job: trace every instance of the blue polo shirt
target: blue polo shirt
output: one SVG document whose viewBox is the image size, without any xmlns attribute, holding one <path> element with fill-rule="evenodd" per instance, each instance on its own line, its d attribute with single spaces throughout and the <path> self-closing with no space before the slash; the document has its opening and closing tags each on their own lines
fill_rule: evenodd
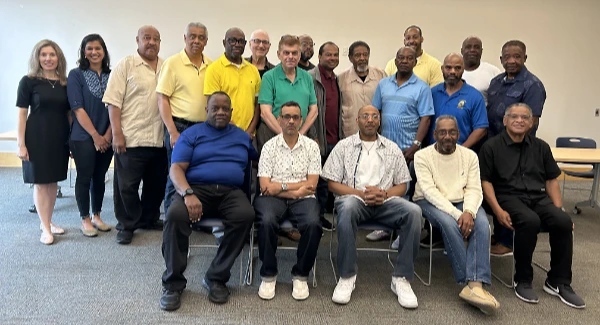
<svg viewBox="0 0 600 325">
<path fill-rule="evenodd" d="M 484 98 L 478 90 L 464 82 L 463 86 L 456 92 L 449 97 L 445 89 L 445 83 L 441 83 L 431 88 L 435 113 L 434 121 L 432 121 L 429 135 L 431 142 L 429 143 L 434 143 L 433 132 L 435 128 L 435 119 L 443 115 L 450 115 L 456 117 L 458 124 L 458 128 L 460 132 L 460 136 L 458 140 L 458 144 L 463 144 L 475 129 L 488 127 L 488 120 Z"/>
<path fill-rule="evenodd" d="M 228 124 L 224 129 L 217 129 L 206 122 L 194 125 L 182 132 L 175 145 L 172 155 L 172 163 L 190 163 L 185 175 L 189 185 L 215 184 L 239 187 L 243 186 L 245 169 L 250 160 L 258 160 L 258 155 L 253 146 L 249 135 L 233 124 Z"/>
<path fill-rule="evenodd" d="M 534 116 L 541 117 L 543 108 L 546 98 L 546 92 L 543 83 L 525 67 L 512 79 L 506 79 L 508 73 L 504 72 L 491 80 L 488 90 L 488 100 L 487 111 L 489 122 L 488 136 L 491 137 L 501 133 L 504 129 L 503 120 L 505 109 L 509 106 L 516 103 L 524 103 L 530 106 Z M 531 130 L 531 135 L 535 136 L 537 128 Z"/>
<path fill-rule="evenodd" d="M 380 81 L 377 87 L 371 104 L 381 111 L 381 127 L 383 136 L 393 141 L 399 146 L 401 150 L 405 150 L 411 146 L 416 137 L 418 126 L 420 122 L 420 117 L 435 115 L 430 87 L 413 73 L 409 80 L 400 86 L 398 85 L 395 74 Z"/>
</svg>

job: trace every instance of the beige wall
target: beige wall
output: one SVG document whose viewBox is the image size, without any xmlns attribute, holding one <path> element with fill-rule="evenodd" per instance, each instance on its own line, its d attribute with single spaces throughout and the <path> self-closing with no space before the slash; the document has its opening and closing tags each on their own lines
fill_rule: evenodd
<svg viewBox="0 0 600 325">
<path fill-rule="evenodd" d="M 402 43 L 402 32 L 408 25 L 415 24 L 422 26 L 425 40 L 424 49 L 441 60 L 448 52 L 459 51 L 462 40 L 468 35 L 477 35 L 483 40 L 484 50 L 483 59 L 500 67 L 499 59 L 501 44 L 510 39 L 521 39 L 528 47 L 527 67 L 544 82 L 548 95 L 538 135 L 552 144 L 558 135 L 588 136 L 600 141 L 599 118 L 594 117 L 594 108 L 600 108 L 599 87 L 600 66 L 596 62 L 600 56 L 599 34 L 600 30 L 600 0 L 506 0 L 502 1 L 482 0 L 440 0 L 418 1 L 386 0 L 358 0 L 336 1 L 310 0 L 283 2 L 278 0 L 246 1 L 209 1 L 175 0 L 165 1 L 149 0 L 144 2 L 121 0 L 104 0 L 94 7 L 90 1 L 66 0 L 32 0 L 28 1 L 4 1 L 0 6 L 0 60 L 4 65 L 0 78 L 0 132 L 16 129 L 15 97 L 18 80 L 26 73 L 28 56 L 34 44 L 42 38 L 50 38 L 58 42 L 66 54 L 70 69 L 75 66 L 79 42 L 87 33 L 100 33 L 105 39 L 114 65 L 119 59 L 135 50 L 135 35 L 138 27 L 144 24 L 153 24 L 160 30 L 163 41 L 161 55 L 168 56 L 177 52 L 183 45 L 182 35 L 185 25 L 191 21 L 201 21 L 209 28 L 209 42 L 205 53 L 214 59 L 221 55 L 223 34 L 228 27 L 237 26 L 245 30 L 248 38 L 252 30 L 262 28 L 270 32 L 274 44 L 283 33 L 311 34 L 318 45 L 328 40 L 334 41 L 343 49 L 359 38 L 371 45 L 371 64 L 382 68 Z M 0 151 L 13 151 L 14 144 L 0 143 Z M 339 71 L 349 66 L 348 58 L 342 57 Z M 277 63 L 274 46 L 269 58 Z"/>
</svg>

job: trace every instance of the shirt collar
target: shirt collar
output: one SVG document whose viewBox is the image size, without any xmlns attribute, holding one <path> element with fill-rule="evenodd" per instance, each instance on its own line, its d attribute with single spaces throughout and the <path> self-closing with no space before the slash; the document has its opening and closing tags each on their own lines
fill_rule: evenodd
<svg viewBox="0 0 600 325">
<path fill-rule="evenodd" d="M 403 84 L 401 85 L 403 86 L 407 84 L 412 84 L 416 83 L 418 77 L 415 74 L 413 69 L 413 71 L 411 77 Z M 397 72 L 396 73 L 389 77 L 392 82 L 398 86 L 398 83 L 396 78 Z M 401 87 L 400 85 L 399 87 Z"/>
<path fill-rule="evenodd" d="M 296 149 L 304 146 L 304 142 L 305 140 L 303 136 L 301 135 L 299 135 L 297 143 L 296 143 L 292 149 L 290 149 L 285 140 L 283 137 L 283 133 L 282 133 L 278 135 L 276 140 L 278 146 L 286 148 L 291 150 Z"/>
<path fill-rule="evenodd" d="M 146 61 L 145 62 L 136 50 L 133 58 L 134 66 L 136 66 L 136 67 L 143 64 L 143 65 L 150 66 Z M 161 65 L 163 60 L 159 57 L 157 57 L 157 71 L 160 70 Z"/>
<path fill-rule="evenodd" d="M 358 147 L 362 145 L 362 141 L 360 138 L 360 131 L 351 136 L 350 140 L 352 144 L 354 147 Z M 377 134 L 377 140 L 376 138 L 377 148 L 378 148 L 382 146 L 385 147 L 385 143 L 383 142 L 380 134 Z"/>
<path fill-rule="evenodd" d="M 506 129 L 504 129 L 501 134 L 501 136 L 504 140 L 507 145 L 510 146 L 516 144 L 510 137 L 507 132 Z M 529 145 L 531 144 L 530 136 L 529 134 L 525 136 L 523 141 L 522 143 Z"/>
<path fill-rule="evenodd" d="M 464 79 L 460 79 L 463 81 L 463 84 L 459 90 L 452 95 L 465 94 L 466 92 L 466 90 L 465 90 L 467 83 Z M 443 82 L 440 87 L 437 88 L 437 91 L 446 94 L 446 84 L 447 83 Z"/>
<path fill-rule="evenodd" d="M 327 72 L 322 65 L 319 64 L 318 66 L 319 72 L 323 80 L 324 79 L 331 80 L 335 79 L 335 75 L 332 71 L 331 76 L 330 75 L 329 77 Z"/>
<path fill-rule="evenodd" d="M 274 69 L 276 69 L 276 73 L 278 74 L 278 78 L 284 80 L 289 80 L 286 75 L 283 69 L 282 64 L 278 64 Z M 302 69 L 297 66 L 295 68 L 296 74 L 294 82 L 294 85 L 298 81 L 302 79 L 302 75 L 298 72 Z"/>
<path fill-rule="evenodd" d="M 274 67 L 275 66 L 268 61 L 268 60 L 269 59 L 265 57 L 265 63 L 264 70 L 266 71 Z M 249 64 L 252 64 L 253 60 L 253 58 L 254 57 L 250 56 L 244 59 L 247 61 L 248 61 Z"/>
<path fill-rule="evenodd" d="M 228 60 L 225 54 L 223 54 L 219 57 L 218 61 L 224 66 L 228 66 L 230 65 L 238 67 L 235 64 Z M 250 63 L 243 58 L 242 59 L 242 63 L 238 66 L 241 68 L 248 65 Z"/>
<path fill-rule="evenodd" d="M 194 65 L 189 58 L 184 47 L 179 53 L 179 55 L 184 65 Z M 207 67 L 209 63 L 211 63 L 210 59 L 203 53 L 203 61 L 201 66 L 197 68 L 200 70 Z"/>
<path fill-rule="evenodd" d="M 524 81 L 526 78 L 528 74 L 528 70 L 524 65 L 522 68 L 516 76 L 512 79 L 507 79 L 508 75 L 505 71 L 502 75 L 503 76 L 502 79 L 503 82 L 509 82 Z"/>
</svg>

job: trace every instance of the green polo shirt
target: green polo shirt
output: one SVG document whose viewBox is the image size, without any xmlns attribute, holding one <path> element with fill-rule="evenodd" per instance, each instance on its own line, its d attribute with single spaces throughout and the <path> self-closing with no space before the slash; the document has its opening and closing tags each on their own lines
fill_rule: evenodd
<svg viewBox="0 0 600 325">
<path fill-rule="evenodd" d="M 276 119 L 279 117 L 282 105 L 289 101 L 295 101 L 300 105 L 303 121 L 308 113 L 308 107 L 317 103 L 312 77 L 305 71 L 296 67 L 296 77 L 293 83 L 287 78 L 280 64 L 268 71 L 263 75 L 258 99 L 258 104 L 265 104 L 273 106 L 272 112 Z"/>
</svg>

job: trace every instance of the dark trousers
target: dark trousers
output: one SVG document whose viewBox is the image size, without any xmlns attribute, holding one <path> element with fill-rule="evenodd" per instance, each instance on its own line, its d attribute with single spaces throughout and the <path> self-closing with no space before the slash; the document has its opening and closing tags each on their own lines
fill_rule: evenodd
<svg viewBox="0 0 600 325">
<path fill-rule="evenodd" d="M 191 185 L 195 195 L 199 198 L 203 207 L 203 216 L 213 216 L 222 218 L 225 228 L 223 238 L 216 255 L 204 277 L 211 281 L 226 283 L 229 279 L 231 274 L 231 268 L 249 236 L 249 232 L 255 217 L 254 211 L 245 193 L 237 188 L 220 185 Z M 162 253 L 167 267 L 162 278 L 163 287 L 169 290 L 183 290 L 186 286 L 187 281 L 184 275 L 187 265 L 187 255 L 189 247 L 189 237 L 192 231 L 188 211 L 183 198 L 179 195 L 175 195 L 170 208 L 166 215 L 163 233 Z"/>
<path fill-rule="evenodd" d="M 127 148 L 125 153 L 115 154 L 114 189 L 114 206 L 115 216 L 118 222 L 116 228 L 120 230 L 133 230 L 154 224 L 160 218 L 160 207 L 164 192 L 167 170 L 167 165 L 165 148 L 143 147 Z M 139 188 L 141 180 L 143 181 L 142 194 L 140 199 Z"/>
<path fill-rule="evenodd" d="M 165 126 L 165 134 L 164 141 L 166 149 L 167 159 L 167 167 L 166 186 L 164 194 L 164 210 L 166 214 L 171 203 L 171 199 L 175 192 L 174 186 L 168 174 L 170 171 L 172 152 L 172 148 L 170 144 L 170 134 Z M 174 118 L 174 124 L 178 132 L 181 133 L 190 127 L 198 123 L 182 120 L 183 119 Z"/>
<path fill-rule="evenodd" d="M 295 200 L 291 200 L 268 196 L 259 196 L 255 198 L 254 204 L 258 225 L 258 236 L 259 256 L 262 263 L 260 274 L 263 277 L 275 277 L 278 273 L 277 260 L 275 255 L 277 247 L 277 235 L 279 232 L 279 223 L 288 218 L 293 225 L 300 232 L 301 236 L 297 251 L 297 262 L 293 267 L 291 272 L 294 277 L 306 279 L 315 261 L 323 230 L 319 217 L 319 206 L 316 198 L 307 198 Z"/>
<path fill-rule="evenodd" d="M 266 142 L 272 138 L 277 135 L 269 128 L 265 122 L 261 121 L 258 126 L 256 132 L 256 142 L 257 144 L 256 148 L 259 155 L 261 154 L 262 148 Z"/>
<path fill-rule="evenodd" d="M 532 258 L 537 242 L 537 236 L 541 228 L 549 232 L 549 236 L 551 251 L 551 268 L 548 274 L 548 279 L 554 284 L 571 284 L 572 274 L 571 270 L 573 247 L 572 225 L 571 217 L 553 204 L 551 199 L 547 196 L 537 198 L 521 197 L 511 195 L 507 196 L 500 195 L 496 197 L 502 209 L 508 212 L 511 217 L 513 227 L 515 228 L 514 249 L 515 269 L 515 282 L 531 282 L 533 278 Z"/>
<path fill-rule="evenodd" d="M 111 162 L 113 155 L 113 151 L 111 147 L 105 152 L 96 151 L 92 138 L 84 141 L 70 141 L 70 147 L 76 166 L 77 175 L 75 187 L 75 197 L 81 218 L 89 217 L 90 213 L 90 193 L 91 197 L 92 214 L 99 214 L 102 209 L 103 200 L 105 192 L 105 176 Z"/>
<path fill-rule="evenodd" d="M 323 218 L 326 211 L 327 203 L 329 195 L 328 186 L 328 181 L 320 177 L 319 176 L 317 187 L 316 196 L 318 200 L 320 206 L 320 210 L 319 214 Z M 321 162 L 322 166 L 324 165 L 329 156 L 329 155 L 335 146 L 335 144 L 329 144 L 329 142 L 326 146 L 326 152 L 324 156 L 321 156 Z"/>
</svg>

